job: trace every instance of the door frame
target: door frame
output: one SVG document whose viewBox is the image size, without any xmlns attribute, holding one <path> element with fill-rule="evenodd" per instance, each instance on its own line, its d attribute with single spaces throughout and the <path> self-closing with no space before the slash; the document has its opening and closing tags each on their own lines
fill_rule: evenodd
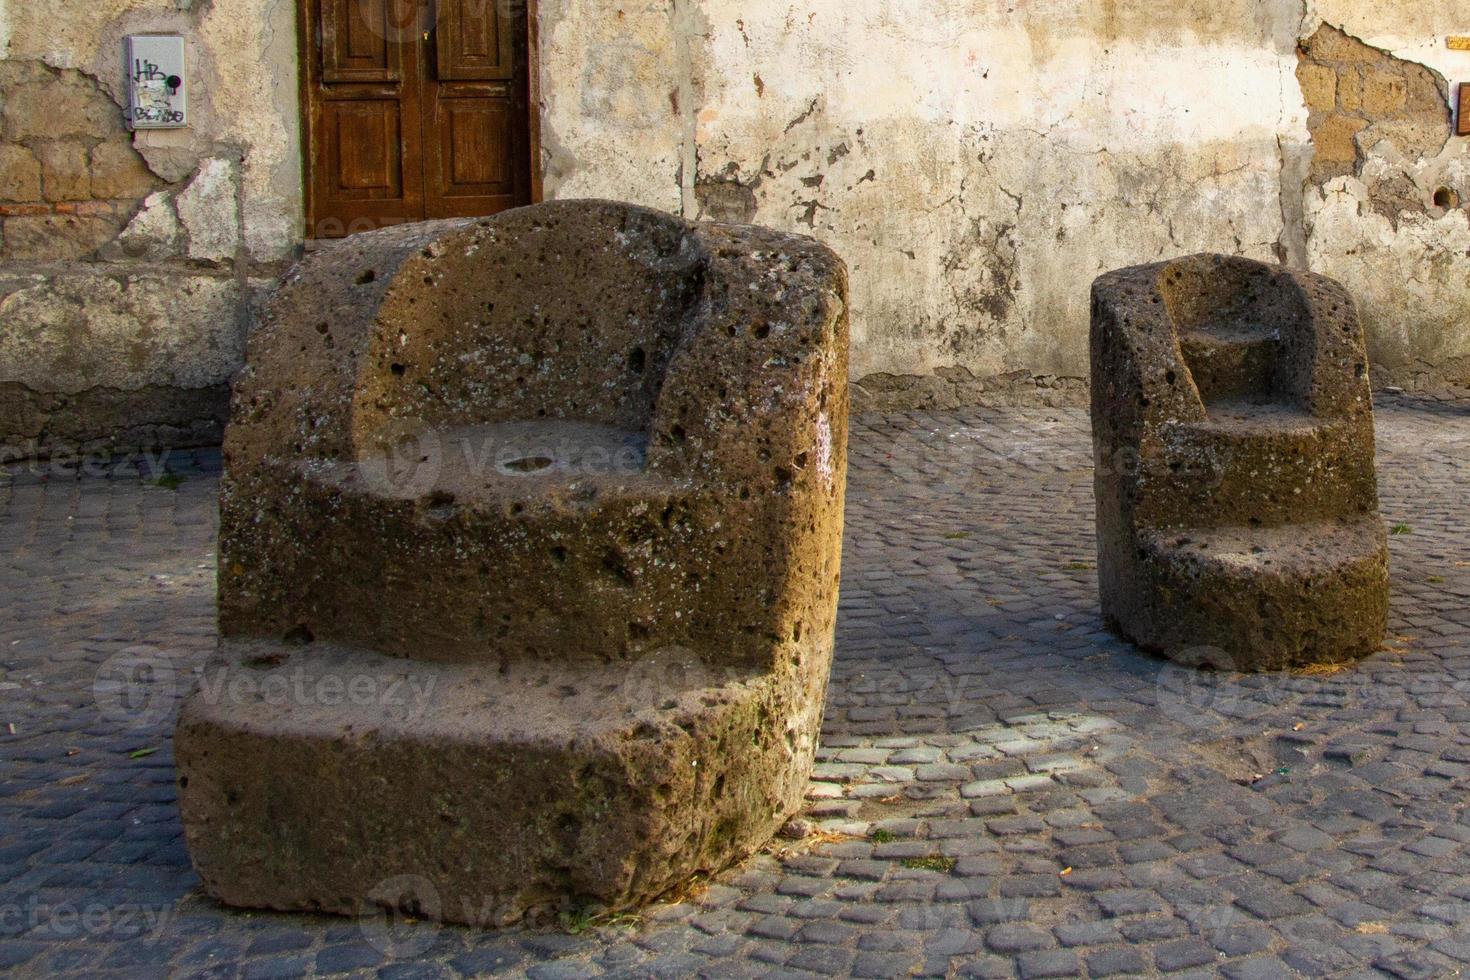
<svg viewBox="0 0 1470 980">
<path fill-rule="evenodd" d="M 304 241 L 316 240 L 312 231 L 316 220 L 312 168 L 311 73 L 309 62 L 313 55 L 312 33 L 314 26 L 309 19 L 309 0 L 296 0 L 297 48 L 298 148 L 301 160 L 300 175 L 303 194 L 300 231 Z M 538 0 L 520 0 L 526 8 L 527 124 L 529 162 L 530 204 L 543 202 L 543 177 L 541 144 L 540 105 L 541 99 Z"/>
</svg>

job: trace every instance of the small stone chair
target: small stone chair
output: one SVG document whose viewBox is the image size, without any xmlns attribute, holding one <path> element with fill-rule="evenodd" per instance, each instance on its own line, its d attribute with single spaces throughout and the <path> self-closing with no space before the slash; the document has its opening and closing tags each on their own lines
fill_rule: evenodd
<svg viewBox="0 0 1470 980">
<path fill-rule="evenodd" d="M 1386 629 L 1388 583 L 1386 534 L 1378 514 L 1372 410 L 1364 339 L 1352 298 L 1340 284 L 1321 276 L 1240 258 L 1198 255 L 1109 273 L 1096 280 L 1092 292 L 1091 361 L 1099 581 L 1103 614 L 1110 625 L 1142 647 L 1188 662 L 1244 670 L 1262 670 L 1359 659 L 1379 647 Z"/>
<path fill-rule="evenodd" d="M 429 222 L 362 234 L 309 254 L 286 279 L 251 339 L 226 435 L 219 562 L 220 653 L 181 712 L 175 741 L 186 842 L 207 892 L 232 905 L 355 913 L 376 903 L 451 921 L 498 925 L 541 911 L 632 906 L 749 854 L 800 807 L 813 758 L 830 666 L 839 574 L 847 437 L 847 278 L 841 259 L 813 240 L 754 227 L 692 224 L 658 212 L 610 202 L 555 202 L 483 219 Z"/>
</svg>

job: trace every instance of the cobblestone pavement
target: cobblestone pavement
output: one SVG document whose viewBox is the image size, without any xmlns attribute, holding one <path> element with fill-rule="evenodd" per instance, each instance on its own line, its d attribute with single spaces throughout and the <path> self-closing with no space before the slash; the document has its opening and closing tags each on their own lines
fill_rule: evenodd
<svg viewBox="0 0 1470 980">
<path fill-rule="evenodd" d="M 213 644 L 214 457 L 174 458 L 182 480 L 145 481 L 133 470 L 43 481 L 23 474 L 3 488 L 0 653 L 0 971 L 22 975 L 449 976 L 503 973 L 534 976 L 1105 976 L 1127 974 L 1450 977 L 1470 960 L 1470 514 L 1461 463 L 1470 448 L 1470 403 L 1387 402 L 1379 406 L 1379 461 L 1394 564 L 1390 647 L 1351 672 L 1262 677 L 1192 673 L 1140 655 L 1102 630 L 1095 600 L 1088 421 L 1079 409 L 985 410 L 863 418 L 855 425 L 838 653 L 809 821 L 817 828 L 632 921 L 571 920 L 558 929 L 492 932 L 383 919 L 353 920 L 223 910 L 198 893 L 176 815 L 169 734 L 175 701 Z"/>
</svg>

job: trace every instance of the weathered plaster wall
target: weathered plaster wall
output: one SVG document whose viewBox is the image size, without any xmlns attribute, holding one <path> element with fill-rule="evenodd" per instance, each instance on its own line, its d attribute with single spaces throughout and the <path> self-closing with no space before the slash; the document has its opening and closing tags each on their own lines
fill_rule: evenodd
<svg viewBox="0 0 1470 980">
<path fill-rule="evenodd" d="M 1470 140 L 1449 137 L 1449 84 L 1470 78 L 1470 53 L 1448 51 L 1443 36 L 1470 31 L 1447 6 L 1419 0 L 1112 0 L 1083 4 L 1062 0 L 539 0 L 542 163 L 548 197 L 611 196 L 700 217 L 750 221 L 814 234 L 840 250 L 852 268 L 853 370 L 860 406 L 1082 400 L 1086 385 L 1087 286 L 1098 271 L 1206 248 L 1305 265 L 1344 280 L 1363 303 L 1377 383 L 1415 387 L 1470 381 Z M 216 438 L 228 379 L 239 362 L 252 303 L 298 250 L 301 219 L 295 0 L 0 0 L 0 446 L 20 451 L 57 445 L 135 445 Z M 190 129 L 134 135 L 122 129 L 122 37 L 148 31 L 185 33 L 192 61 Z"/>
<path fill-rule="evenodd" d="M 1320 0 L 1303 28 L 1306 42 L 1299 74 L 1314 123 L 1315 162 L 1303 188 L 1306 259 L 1311 268 L 1342 280 L 1358 298 L 1364 314 L 1377 383 L 1415 388 L 1447 380 L 1470 383 L 1470 188 L 1470 140 L 1452 137 L 1450 99 L 1454 83 L 1470 80 L 1470 53 L 1448 50 L 1445 34 L 1470 32 L 1470 16 L 1451 21 L 1453 7 L 1413 0 Z"/>
<path fill-rule="evenodd" d="M 11 457 L 28 453 L 206 442 L 218 437 L 230 377 L 241 361 L 252 298 L 266 288 L 300 244 L 301 189 L 297 128 L 295 7 L 291 0 L 66 0 L 26 4 L 0 2 L 0 420 L 0 444 Z M 124 126 L 123 38 L 130 33 L 181 33 L 188 38 L 191 125 L 183 130 L 129 133 Z"/>
<path fill-rule="evenodd" d="M 1464 212 L 1387 217 L 1354 214 L 1356 160 L 1340 186 L 1313 180 L 1313 116 L 1298 78 L 1298 46 L 1325 22 L 1371 32 L 1396 22 L 1414 41 L 1403 48 L 1420 58 L 1457 27 L 1426 2 L 1339 0 L 1312 10 L 1293 0 L 1186 0 L 1180 3 L 963 0 L 787 0 L 669 0 L 614 8 L 587 0 L 543 0 L 543 113 L 548 194 L 628 197 L 695 216 L 746 220 L 815 234 L 840 250 L 852 268 L 853 372 L 872 402 L 894 404 L 1017 398 L 1076 400 L 1085 386 L 1088 284 L 1102 270 L 1202 249 L 1303 263 L 1343 278 L 1362 296 L 1379 363 L 1396 380 L 1405 361 L 1463 376 L 1457 357 L 1470 336 L 1470 290 L 1454 256 L 1468 230 Z M 1421 186 L 1463 180 L 1463 139 L 1435 164 L 1412 164 Z M 1386 167 L 1376 149 L 1362 165 Z"/>
</svg>

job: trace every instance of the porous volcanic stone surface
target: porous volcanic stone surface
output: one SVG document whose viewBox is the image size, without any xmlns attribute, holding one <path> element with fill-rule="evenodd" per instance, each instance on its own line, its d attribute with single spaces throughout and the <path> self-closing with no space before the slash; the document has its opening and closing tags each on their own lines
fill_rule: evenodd
<svg viewBox="0 0 1470 980">
<path fill-rule="evenodd" d="M 838 588 L 847 438 L 847 277 L 840 259 L 815 241 L 752 227 L 694 225 L 654 211 L 608 202 L 554 202 L 483 219 L 425 223 L 364 234 L 309 255 L 288 277 L 252 338 L 226 437 L 220 511 L 218 684 L 201 686 L 181 710 L 175 742 L 187 845 L 206 890 L 231 905 L 353 913 L 377 903 L 452 921 L 500 926 L 535 911 L 630 907 L 749 854 L 799 809 L 813 758 L 829 671 Z"/>
<path fill-rule="evenodd" d="M 1356 660 L 1378 648 L 1385 634 L 1388 596 L 1387 549 L 1375 484 L 1373 420 L 1363 334 L 1352 298 L 1340 284 L 1321 276 L 1239 258 L 1200 255 L 1108 273 L 1093 285 L 1091 348 L 1099 587 L 1104 616 L 1113 628 L 1143 647 L 1185 662 L 1238 670 L 1263 670 Z"/>
</svg>

